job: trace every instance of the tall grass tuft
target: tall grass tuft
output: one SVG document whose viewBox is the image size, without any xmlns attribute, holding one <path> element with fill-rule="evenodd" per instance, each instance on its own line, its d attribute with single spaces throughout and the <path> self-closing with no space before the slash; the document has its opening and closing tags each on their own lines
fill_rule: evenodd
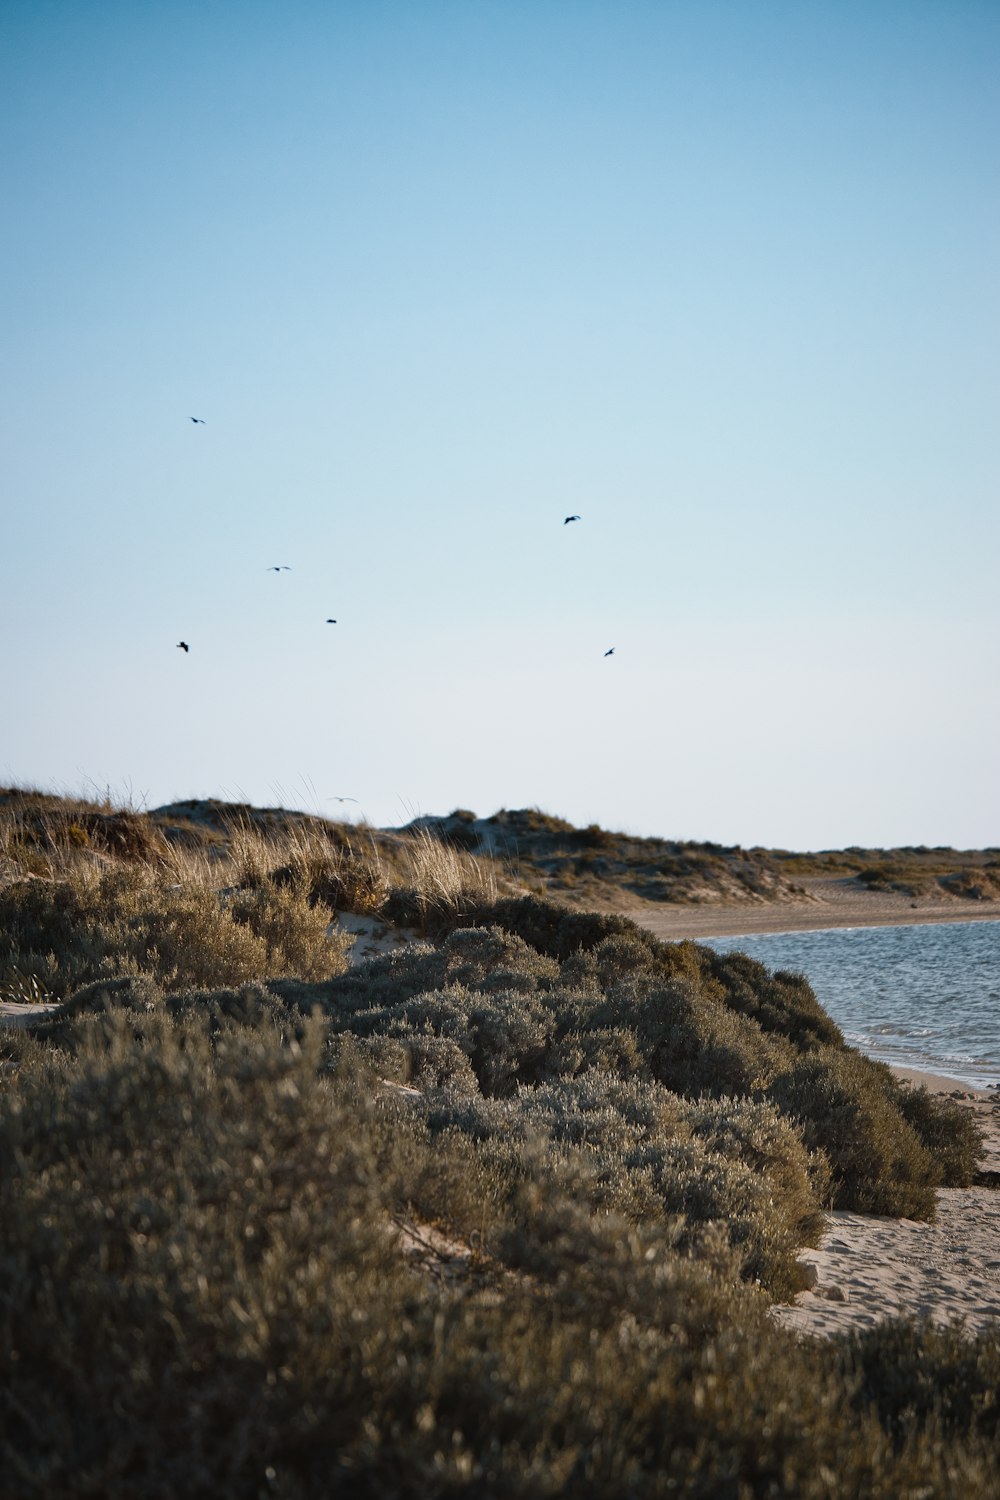
<svg viewBox="0 0 1000 1500">
<path fill-rule="evenodd" d="M 397 869 L 398 884 L 391 894 L 386 910 L 393 919 L 404 923 L 416 921 L 420 925 L 458 919 L 478 906 L 495 904 L 498 896 L 498 878 L 495 864 L 489 857 L 473 855 L 421 827 L 401 845 Z"/>
</svg>

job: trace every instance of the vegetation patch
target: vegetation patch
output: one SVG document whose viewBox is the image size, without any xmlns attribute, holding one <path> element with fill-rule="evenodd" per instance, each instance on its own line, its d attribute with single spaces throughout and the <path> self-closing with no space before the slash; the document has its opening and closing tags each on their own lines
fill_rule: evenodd
<svg viewBox="0 0 1000 1500">
<path fill-rule="evenodd" d="M 658 941 L 626 919 L 497 891 L 496 865 L 427 835 L 389 856 L 311 826 L 210 828 L 211 842 L 177 839 L 144 854 L 41 833 L 25 842 L 22 806 L 6 837 L 0 896 L 0 980 L 65 1002 L 30 1028 L 0 1032 L 0 1464 L 11 1500 L 49 1496 L 428 1496 L 725 1497 L 736 1500 L 998 1493 L 1000 1336 L 895 1324 L 820 1345 L 782 1332 L 767 1310 L 800 1286 L 799 1249 L 817 1241 L 828 1205 L 929 1218 L 937 1185 L 971 1181 L 981 1144 L 972 1116 L 950 1101 L 899 1085 L 888 1070 L 849 1048 L 801 975 L 770 972 L 745 956 Z M 349 966 L 331 918 L 347 902 L 384 912 L 395 898 L 417 911 L 430 941 Z"/>
</svg>

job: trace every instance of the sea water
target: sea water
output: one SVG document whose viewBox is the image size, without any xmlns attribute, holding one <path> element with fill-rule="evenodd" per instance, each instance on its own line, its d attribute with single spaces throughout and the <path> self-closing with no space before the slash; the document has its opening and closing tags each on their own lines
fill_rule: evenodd
<svg viewBox="0 0 1000 1500">
<path fill-rule="evenodd" d="M 771 968 L 805 973 L 823 1006 L 842 1029 L 847 1041 L 872 1057 L 891 1064 L 943 1074 L 976 1087 L 1000 1086 L 1000 921 L 968 922 L 842 929 L 708 939 L 706 944 L 720 952 L 743 951 Z"/>
</svg>

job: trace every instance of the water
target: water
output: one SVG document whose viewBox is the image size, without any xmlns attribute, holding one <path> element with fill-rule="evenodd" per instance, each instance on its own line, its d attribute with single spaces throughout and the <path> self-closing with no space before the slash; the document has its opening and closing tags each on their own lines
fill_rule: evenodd
<svg viewBox="0 0 1000 1500">
<path fill-rule="evenodd" d="M 744 951 L 770 968 L 804 972 L 824 1007 L 843 1030 L 847 1041 L 872 1057 L 890 1064 L 940 1073 L 980 1088 L 1000 1084 L 1000 922 L 983 921 L 871 928 L 859 928 L 709 939 L 707 945 L 721 952 Z"/>
</svg>

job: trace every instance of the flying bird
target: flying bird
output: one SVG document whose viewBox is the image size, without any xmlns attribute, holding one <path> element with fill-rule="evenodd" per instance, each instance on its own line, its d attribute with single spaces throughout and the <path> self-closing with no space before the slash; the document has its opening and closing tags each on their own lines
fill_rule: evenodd
<svg viewBox="0 0 1000 1500">
<path fill-rule="evenodd" d="M 336 624 L 337 620 L 333 618 L 328 618 L 324 623 L 331 623 Z"/>
<path fill-rule="evenodd" d="M 182 649 L 187 653 L 189 652 L 189 647 L 188 643 L 183 640 L 177 643 L 177 648 Z"/>
<path fill-rule="evenodd" d="M 604 653 L 605 657 L 615 654 L 615 648 L 611 648 Z"/>
<path fill-rule="evenodd" d="M 291 570 L 288 565 L 272 565 L 265 570 L 268 571 L 273 571 L 278 572 Z"/>
<path fill-rule="evenodd" d="M 348 802 L 356 803 L 358 799 L 352 797 L 336 796 L 327 798 L 327 800 L 333 800 L 341 803 Z"/>
<path fill-rule="evenodd" d="M 563 524 L 565 525 L 582 519 L 580 515 L 571 515 L 566 517 Z"/>
<path fill-rule="evenodd" d="M 196 424 L 205 425 L 205 420 L 192 417 L 189 419 Z"/>
</svg>

